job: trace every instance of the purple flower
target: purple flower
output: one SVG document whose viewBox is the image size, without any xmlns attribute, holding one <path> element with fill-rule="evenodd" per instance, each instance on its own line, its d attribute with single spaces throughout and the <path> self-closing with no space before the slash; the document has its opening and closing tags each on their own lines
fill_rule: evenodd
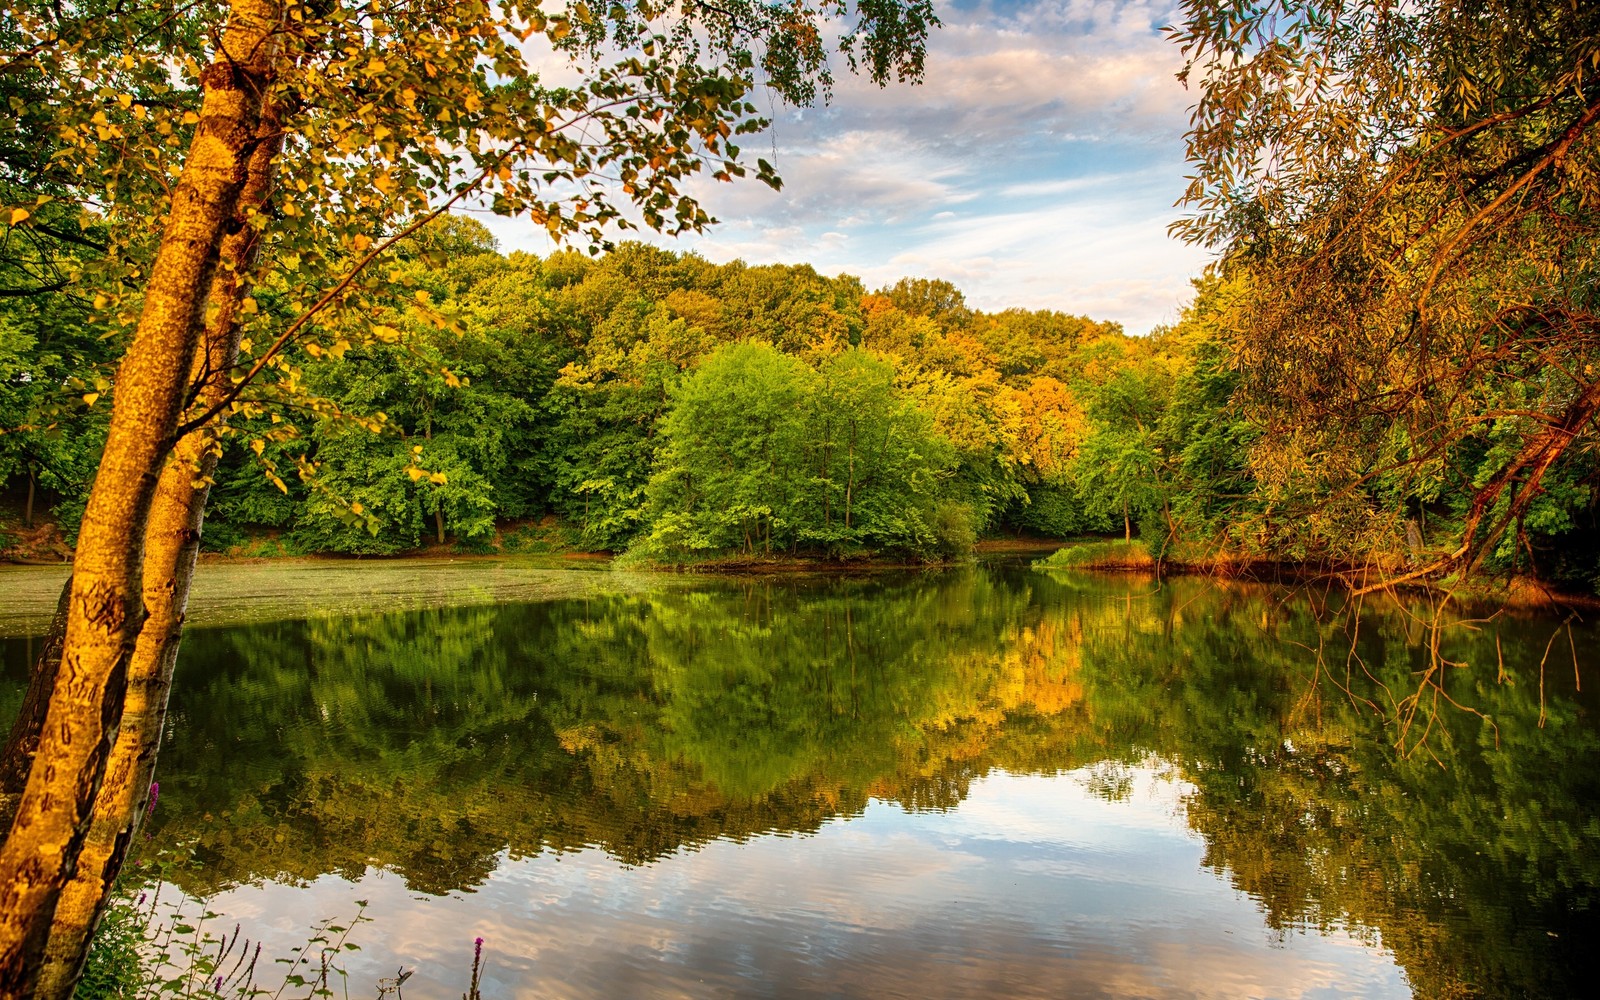
<svg viewBox="0 0 1600 1000">
<path fill-rule="evenodd" d="M 159 796 L 159 782 L 152 782 L 150 787 L 146 813 L 146 820 L 152 814 L 156 806 Z"/>
</svg>

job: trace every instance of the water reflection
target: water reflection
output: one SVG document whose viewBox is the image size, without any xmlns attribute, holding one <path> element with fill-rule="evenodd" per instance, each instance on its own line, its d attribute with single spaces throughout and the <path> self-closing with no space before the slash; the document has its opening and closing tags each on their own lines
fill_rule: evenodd
<svg viewBox="0 0 1600 1000">
<path fill-rule="evenodd" d="M 473 933 L 495 942 L 491 983 L 505 995 L 964 995 L 1201 996 L 1570 996 L 1590 973 L 1600 855 L 1600 744 L 1592 696 L 1573 692 L 1571 673 L 1539 670 L 1559 621 L 1510 617 L 1442 633 L 1444 695 L 1472 708 L 1419 716 L 1421 749 L 1397 755 L 1395 719 L 1431 661 L 1415 609 L 1367 609 L 1359 624 L 1264 588 L 1048 576 L 995 568 L 890 580 L 714 582 L 645 594 L 322 618 L 191 632 L 186 640 L 162 764 L 156 843 L 194 845 L 200 865 L 180 886 L 291 940 L 309 920 L 370 897 L 376 917 L 356 984 L 419 962 L 422 986 L 455 991 Z"/>
</svg>

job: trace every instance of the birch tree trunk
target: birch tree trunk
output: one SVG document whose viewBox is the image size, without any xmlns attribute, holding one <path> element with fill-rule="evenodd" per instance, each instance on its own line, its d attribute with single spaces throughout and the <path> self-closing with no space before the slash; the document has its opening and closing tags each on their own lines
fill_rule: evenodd
<svg viewBox="0 0 1600 1000">
<path fill-rule="evenodd" d="M 146 520 L 181 411 L 220 245 L 234 213 L 255 142 L 262 102 L 273 81 L 280 14 L 276 0 L 234 0 L 216 60 L 202 73 L 203 103 L 186 164 L 175 188 L 135 336 L 118 370 L 114 406 L 103 456 L 80 530 L 60 667 L 29 776 L 0 855 L 0 997 L 31 993 L 63 888 L 73 876 L 121 720 L 129 663 L 145 615 L 141 592 Z"/>
<path fill-rule="evenodd" d="M 72 582 L 70 575 L 61 591 L 58 602 L 30 677 L 30 683 L 0 759 L 0 829 L 10 829 L 38 745 L 50 699 L 59 670 Z"/>
<path fill-rule="evenodd" d="M 122 719 L 72 880 L 65 887 L 58 902 L 34 996 L 40 1000 L 69 999 L 80 976 L 89 945 L 131 841 L 143 819 L 154 771 L 211 482 L 220 454 L 214 431 L 202 427 L 182 438 L 161 473 L 152 502 L 144 538 L 145 552 L 142 587 L 145 616 L 129 663 Z M 197 405 L 206 409 L 220 402 L 228 391 L 239 348 L 241 307 L 259 254 L 260 234 L 252 219 L 270 200 L 282 141 L 281 124 L 269 98 L 263 105 L 246 177 L 227 236 L 223 238 L 209 296 L 212 312 L 190 381 L 201 386 Z"/>
</svg>

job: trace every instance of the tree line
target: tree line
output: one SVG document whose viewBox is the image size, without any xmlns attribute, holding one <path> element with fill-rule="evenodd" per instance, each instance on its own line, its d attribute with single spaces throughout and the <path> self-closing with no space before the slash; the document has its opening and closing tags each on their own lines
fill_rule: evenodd
<svg viewBox="0 0 1600 1000">
<path fill-rule="evenodd" d="M 558 518 L 572 547 L 640 553 L 657 561 L 780 556 L 958 558 L 983 536 L 1135 535 L 1153 555 L 1177 562 L 1302 562 L 1399 574 L 1457 544 L 1481 488 L 1510 463 L 1535 406 L 1556 407 L 1570 391 L 1554 380 L 1535 392 L 1525 379 L 1481 385 L 1482 407 L 1508 414 L 1458 435 L 1426 479 L 1398 455 L 1406 428 L 1364 419 L 1370 438 L 1329 436 L 1338 415 L 1293 408 L 1278 382 L 1307 383 L 1288 359 L 1273 372 L 1247 359 L 1260 270 L 1227 263 L 1202 278 L 1177 324 L 1129 337 L 1117 324 L 1051 311 L 975 311 L 949 282 L 909 278 L 871 292 L 852 276 L 825 277 L 806 265 L 721 264 L 635 242 L 594 258 L 575 251 L 501 255 L 487 229 L 467 216 L 446 216 L 397 246 L 390 291 L 369 297 L 362 321 L 375 335 L 354 343 L 339 326 L 313 330 L 293 353 L 293 398 L 240 413 L 221 447 L 204 541 L 211 549 L 389 555 L 445 544 L 462 551 L 517 550 L 539 518 Z M 36 482 L 69 529 L 80 516 L 104 437 L 111 353 L 92 322 L 60 322 L 71 302 L 0 304 L 13 340 L 0 362 L 29 375 L 8 400 L 5 473 L 15 495 Z M 1550 468 L 1516 524 L 1480 562 L 1492 571 L 1531 573 L 1569 589 L 1590 590 L 1600 576 L 1591 451 L 1574 448 Z M 281 308 L 273 288 L 255 295 L 262 313 Z"/>
<path fill-rule="evenodd" d="M 577 252 L 499 255 L 485 228 L 469 218 L 449 216 L 398 248 L 397 293 L 375 301 L 367 318 L 381 337 L 354 347 L 338 330 L 316 331 L 296 356 L 301 405 L 237 419 L 222 452 L 205 532 L 209 545 L 224 549 L 264 529 L 279 533 L 290 551 L 388 555 L 448 541 L 469 550 L 489 548 L 506 524 L 553 514 L 573 525 L 576 545 L 620 551 L 634 545 L 659 555 L 752 553 L 960 555 L 985 531 L 1024 530 L 1058 535 L 1115 528 L 1114 503 L 1080 501 L 1080 481 L 1096 495 L 1106 470 L 1076 460 L 1103 407 L 1108 427 L 1143 389 L 1125 384 L 1161 367 L 1162 340 L 1126 336 L 1116 324 L 1052 312 L 978 313 L 948 282 L 908 279 L 871 293 L 855 277 L 823 277 L 807 266 L 727 266 L 633 242 L 593 260 Z M 80 406 L 54 427 L 20 434 L 68 526 L 79 515 L 106 422 L 100 405 Z M 28 473 L 16 460 L 7 470 L 15 483 Z M 258 309 L 275 309 L 271 291 L 263 291 Z"/>
</svg>

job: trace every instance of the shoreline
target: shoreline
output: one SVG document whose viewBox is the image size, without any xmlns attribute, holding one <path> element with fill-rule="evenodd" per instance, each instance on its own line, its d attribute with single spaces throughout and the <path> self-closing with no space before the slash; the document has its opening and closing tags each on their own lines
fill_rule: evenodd
<svg viewBox="0 0 1600 1000">
<path fill-rule="evenodd" d="M 735 576 L 850 576 L 949 569 L 986 558 L 1027 557 L 1034 570 L 1052 572 L 1198 577 L 1271 585 L 1326 584 L 1346 592 L 1356 589 L 1370 569 L 1325 566 L 1257 558 L 1156 559 L 1141 547 L 1130 550 L 1121 539 L 1055 539 L 1002 537 L 978 541 L 970 558 L 936 561 L 883 557 L 839 558 L 787 555 L 758 556 L 740 555 L 680 563 L 633 561 L 606 551 L 461 552 L 435 546 L 391 555 L 320 553 L 295 555 L 201 552 L 200 566 L 349 569 L 360 565 L 413 564 L 442 567 L 454 564 L 512 564 L 531 569 L 591 572 L 611 570 L 672 576 L 718 575 Z M 1483 577 L 1467 582 L 1412 580 L 1373 593 L 1430 593 L 1450 599 L 1514 610 L 1600 609 L 1600 595 L 1565 592 L 1529 576 Z M 0 575 L 11 565 L 20 571 L 57 569 L 70 572 L 71 562 L 29 558 L 9 553 L 0 557 Z M 1103 553 L 1062 566 L 1046 566 L 1046 559 L 1058 551 L 1104 547 Z"/>
</svg>

